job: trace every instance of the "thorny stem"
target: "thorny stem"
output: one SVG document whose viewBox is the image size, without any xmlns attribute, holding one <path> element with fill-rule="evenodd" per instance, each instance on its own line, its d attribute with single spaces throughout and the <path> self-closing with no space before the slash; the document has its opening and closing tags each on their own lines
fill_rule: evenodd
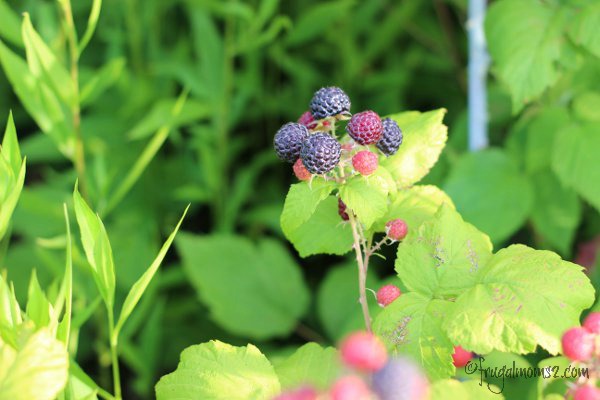
<svg viewBox="0 0 600 400">
<path fill-rule="evenodd" d="M 79 183 L 79 187 L 83 197 L 87 199 L 87 183 L 85 175 L 86 168 L 85 163 L 85 155 L 82 135 L 81 132 L 81 116 L 79 92 L 79 73 L 78 69 L 79 55 L 76 33 L 70 0 L 62 0 L 60 2 L 64 16 L 65 28 L 69 49 L 71 78 L 74 90 L 74 99 L 72 99 L 71 109 L 73 116 L 73 128 L 75 132 L 75 152 L 73 161 L 78 177 Z"/>
</svg>

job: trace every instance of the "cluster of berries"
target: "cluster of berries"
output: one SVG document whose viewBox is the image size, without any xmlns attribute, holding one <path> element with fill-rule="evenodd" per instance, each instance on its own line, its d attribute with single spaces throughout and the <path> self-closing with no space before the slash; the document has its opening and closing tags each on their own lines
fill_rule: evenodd
<svg viewBox="0 0 600 400">
<path fill-rule="evenodd" d="M 319 393 L 316 389 L 306 386 L 281 394 L 275 400 L 319 400 L 323 399 L 338 400 L 428 400 L 430 390 L 427 378 L 416 364 L 410 360 L 402 357 L 389 358 L 384 345 L 379 338 L 371 333 L 359 331 L 351 334 L 344 339 L 340 345 L 340 358 L 346 369 L 346 373 L 335 381 L 326 393 Z"/>
<path fill-rule="evenodd" d="M 395 155 L 403 139 L 402 132 L 395 121 L 389 118 L 381 119 L 378 114 L 370 110 L 351 115 L 350 110 L 351 102 L 346 93 L 338 87 L 327 87 L 317 90 L 310 103 L 310 110 L 301 115 L 297 123 L 291 122 L 282 126 L 274 137 L 274 146 L 277 156 L 282 160 L 294 164 L 293 169 L 299 180 L 309 180 L 313 174 L 322 175 L 329 173 L 343 160 L 350 159 L 355 172 L 368 176 L 378 168 L 378 156 L 368 146 L 373 145 L 386 156 Z M 345 129 L 351 139 L 342 138 L 343 144 L 338 141 L 335 132 L 336 122 L 350 119 Z M 360 146 L 364 146 L 355 151 Z"/>
<path fill-rule="evenodd" d="M 570 391 L 574 400 L 600 400 L 600 389 L 595 384 L 596 379 L 600 378 L 600 312 L 592 312 L 586 318 L 582 326 L 569 329 L 562 335 L 562 342 L 563 354 L 572 361 L 586 365 L 590 367 L 588 381 L 580 380 Z"/>
</svg>

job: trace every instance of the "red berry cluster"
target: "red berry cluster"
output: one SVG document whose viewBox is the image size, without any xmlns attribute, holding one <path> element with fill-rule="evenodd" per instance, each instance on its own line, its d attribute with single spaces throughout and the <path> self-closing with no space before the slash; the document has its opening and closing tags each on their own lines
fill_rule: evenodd
<svg viewBox="0 0 600 400">
<path fill-rule="evenodd" d="M 571 395 L 574 400 L 600 400 L 600 389 L 595 384 L 596 380 L 600 377 L 600 312 L 592 312 L 586 318 L 582 326 L 569 329 L 562 335 L 562 344 L 563 354 L 571 360 L 582 365 L 589 367 L 589 379 L 581 379 L 577 381 L 575 386 L 570 389 L 568 395 Z"/>
<path fill-rule="evenodd" d="M 429 382 L 418 366 L 410 360 L 403 358 L 389 358 L 385 346 L 378 337 L 371 333 L 360 331 L 348 335 L 340 344 L 340 358 L 346 370 L 331 386 L 326 392 L 320 392 L 311 386 L 305 386 L 285 392 L 278 396 L 275 400 L 319 400 L 323 399 L 336 400 L 424 400 L 429 398 Z"/>
</svg>

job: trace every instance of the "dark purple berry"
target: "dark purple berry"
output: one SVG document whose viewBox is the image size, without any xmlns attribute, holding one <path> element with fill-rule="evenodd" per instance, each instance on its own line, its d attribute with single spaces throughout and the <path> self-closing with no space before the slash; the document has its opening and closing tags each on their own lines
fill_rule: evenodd
<svg viewBox="0 0 600 400">
<path fill-rule="evenodd" d="M 345 203 L 340 199 L 342 198 L 338 198 L 338 213 L 342 219 L 342 220 L 347 221 L 349 220 L 349 216 L 347 212 L 347 207 Z"/>
<path fill-rule="evenodd" d="M 303 142 L 300 153 L 300 157 L 304 165 L 309 172 L 313 174 L 324 174 L 330 171 L 338 165 L 341 153 L 341 146 L 337 140 L 330 135 L 326 133 L 319 132 L 312 135 Z"/>
<path fill-rule="evenodd" d="M 383 152 L 386 156 L 390 156 L 396 153 L 402 143 L 403 135 L 401 130 L 396 122 L 390 118 L 386 118 L 382 120 L 383 126 L 383 133 L 381 139 L 376 143 L 377 148 Z"/>
<path fill-rule="evenodd" d="M 276 134 L 274 138 L 274 145 L 275 151 L 279 159 L 293 164 L 299 157 L 302 144 L 310 135 L 308 130 L 304 125 L 297 123 L 291 123 L 291 122 L 282 126 Z"/>
<path fill-rule="evenodd" d="M 338 87 L 325 87 L 318 90 L 314 95 L 310 103 L 310 109 L 313 116 L 316 120 L 331 116 L 335 116 L 345 112 L 349 112 L 351 104 L 349 98 L 345 92 Z"/>
<path fill-rule="evenodd" d="M 372 111 L 365 111 L 353 115 L 346 128 L 349 135 L 358 143 L 362 145 L 366 145 L 373 144 L 379 141 L 382 135 L 383 129 L 383 124 L 378 114 Z"/>
</svg>

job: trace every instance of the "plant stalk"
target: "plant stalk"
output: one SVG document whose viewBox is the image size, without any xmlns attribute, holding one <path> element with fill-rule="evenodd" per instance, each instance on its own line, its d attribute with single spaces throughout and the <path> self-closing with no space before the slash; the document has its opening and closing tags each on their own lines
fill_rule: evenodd
<svg viewBox="0 0 600 400">
<path fill-rule="evenodd" d="M 357 225 L 357 221 L 350 209 L 348 213 L 354 240 L 354 248 L 358 265 L 359 285 L 359 302 L 360 302 L 364 319 L 366 328 L 368 332 L 372 332 L 371 323 L 371 319 L 369 311 L 366 293 L 366 288 L 367 266 L 364 262 L 361 246 L 362 240 L 358 232 Z"/>
<path fill-rule="evenodd" d="M 114 396 L 116 400 L 122 400 L 121 387 L 119 366 L 118 353 L 118 333 L 115 329 L 114 318 L 114 314 L 111 307 L 108 310 L 109 333 L 110 343 L 110 348 L 112 369 L 114 390 L 115 395 Z"/>
</svg>

